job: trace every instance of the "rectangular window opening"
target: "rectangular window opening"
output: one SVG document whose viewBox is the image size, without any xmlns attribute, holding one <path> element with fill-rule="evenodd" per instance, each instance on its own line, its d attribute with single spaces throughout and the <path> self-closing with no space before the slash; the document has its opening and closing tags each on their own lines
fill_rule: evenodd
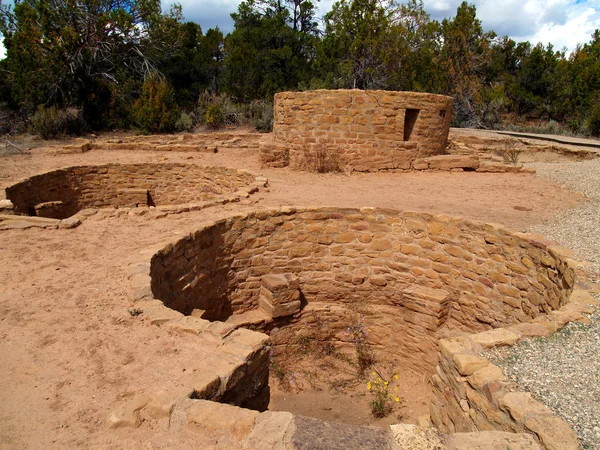
<svg viewBox="0 0 600 450">
<path fill-rule="evenodd" d="M 404 130 L 404 141 L 409 141 L 415 124 L 417 120 L 420 110 L 416 109 L 406 109 L 405 113 Z"/>
</svg>

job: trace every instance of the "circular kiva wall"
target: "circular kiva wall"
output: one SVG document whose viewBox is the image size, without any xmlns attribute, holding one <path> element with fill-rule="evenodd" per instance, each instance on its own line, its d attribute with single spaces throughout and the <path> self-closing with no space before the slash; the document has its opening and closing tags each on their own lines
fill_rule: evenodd
<svg viewBox="0 0 600 450">
<path fill-rule="evenodd" d="M 274 103 L 273 143 L 263 145 L 262 153 L 277 152 L 277 146 L 287 147 L 289 162 L 292 166 L 301 167 L 305 161 L 308 153 L 318 153 L 336 152 L 341 164 L 356 171 L 374 171 L 388 169 L 410 169 L 413 160 L 445 153 L 450 124 L 453 99 L 447 96 L 424 93 L 389 91 L 335 90 L 315 90 L 302 92 L 276 93 Z M 260 155 L 263 161 L 269 161 L 269 155 Z"/>
<path fill-rule="evenodd" d="M 174 163 L 141 163 L 139 164 L 111 164 L 95 166 L 80 166 L 61 169 L 34 176 L 7 188 L 6 197 L 12 202 L 17 213 L 57 218 L 69 217 L 84 208 L 125 207 L 175 205 L 210 200 L 236 191 L 255 182 L 255 175 L 239 170 Z"/>
<path fill-rule="evenodd" d="M 284 208 L 237 216 L 212 223 L 153 255 L 150 272 L 153 294 L 167 306 L 181 312 L 212 320 L 243 323 L 242 317 L 262 314 L 263 322 L 256 328 L 265 330 L 271 320 L 272 326 L 307 324 L 316 310 L 339 342 L 349 338 L 345 332 L 360 317 L 369 331 L 369 340 L 377 351 L 390 353 L 417 369 L 431 372 L 437 361 L 437 338 L 464 332 L 476 332 L 527 321 L 541 314 L 558 308 L 566 302 L 573 285 L 573 272 L 559 256 L 546 250 L 542 243 L 493 225 L 443 216 L 366 208 L 362 209 L 323 208 L 309 209 Z"/>
</svg>

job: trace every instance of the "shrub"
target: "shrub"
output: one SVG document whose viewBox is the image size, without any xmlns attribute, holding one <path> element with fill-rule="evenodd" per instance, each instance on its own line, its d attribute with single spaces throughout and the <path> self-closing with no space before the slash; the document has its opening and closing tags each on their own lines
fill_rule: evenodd
<svg viewBox="0 0 600 450">
<path fill-rule="evenodd" d="M 80 110 L 73 108 L 58 109 L 53 106 L 47 108 L 40 104 L 32 118 L 32 131 L 44 139 L 50 139 L 67 135 L 80 135 L 85 129 L 85 124 Z"/>
<path fill-rule="evenodd" d="M 498 156 L 502 156 L 504 164 L 517 165 L 521 154 L 522 150 L 518 149 L 516 145 L 516 140 L 510 140 L 506 141 L 504 149 L 497 152 Z"/>
<path fill-rule="evenodd" d="M 178 115 L 173 93 L 166 81 L 157 77 L 150 77 L 144 81 L 141 97 L 134 104 L 132 110 L 133 120 L 137 127 L 144 133 L 152 133 L 157 132 L 161 133 L 174 131 Z"/>
<path fill-rule="evenodd" d="M 181 112 L 179 119 L 175 122 L 175 129 L 178 131 L 189 131 L 193 128 L 194 124 L 193 118 L 188 114 L 184 112 Z"/>
<path fill-rule="evenodd" d="M 211 104 L 207 109 L 205 115 L 205 124 L 211 128 L 216 129 L 221 128 L 225 123 L 225 116 L 222 108 L 220 104 Z"/>
<path fill-rule="evenodd" d="M 256 129 L 257 131 L 265 133 L 271 132 L 273 127 L 273 102 L 258 101 L 254 101 L 249 104 L 248 110 L 249 120 Z"/>
<path fill-rule="evenodd" d="M 596 137 L 600 137 L 600 101 L 597 101 L 591 109 L 586 123 L 589 134 Z"/>
</svg>

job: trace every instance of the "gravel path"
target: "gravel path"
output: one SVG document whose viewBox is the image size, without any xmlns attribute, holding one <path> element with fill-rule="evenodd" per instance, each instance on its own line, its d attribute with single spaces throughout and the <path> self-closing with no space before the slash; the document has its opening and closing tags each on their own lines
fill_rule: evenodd
<svg viewBox="0 0 600 450">
<path fill-rule="evenodd" d="M 506 375 L 572 425 L 579 437 L 582 448 L 600 450 L 600 309 L 590 316 L 591 324 L 587 325 L 572 323 L 547 338 L 527 339 L 507 350 L 493 350 L 490 356 L 504 371 Z M 600 282 L 600 159 L 578 163 L 532 164 L 539 176 L 561 182 L 585 195 L 585 199 L 577 208 L 564 212 L 551 222 L 528 230 L 548 237 L 573 250 L 579 258 L 592 263 L 591 269 L 595 272 L 595 282 Z M 600 301 L 600 294 L 595 297 Z"/>
<path fill-rule="evenodd" d="M 600 158 L 593 160 L 573 163 L 529 164 L 528 166 L 536 169 L 538 176 L 563 183 L 572 189 L 583 194 L 585 198 L 578 207 L 567 211 L 558 216 L 554 221 L 528 230 L 552 239 L 573 250 L 578 257 L 593 264 L 592 269 L 600 275 Z"/>
<path fill-rule="evenodd" d="M 501 367 L 509 379 L 516 382 L 523 390 L 527 391 L 567 421 L 578 434 L 582 448 L 587 449 L 600 449 L 600 309 L 590 316 L 592 322 L 589 326 L 572 322 L 558 332 L 546 338 L 527 339 L 507 350 L 500 349 L 491 351 L 489 355 L 494 363 Z"/>
</svg>

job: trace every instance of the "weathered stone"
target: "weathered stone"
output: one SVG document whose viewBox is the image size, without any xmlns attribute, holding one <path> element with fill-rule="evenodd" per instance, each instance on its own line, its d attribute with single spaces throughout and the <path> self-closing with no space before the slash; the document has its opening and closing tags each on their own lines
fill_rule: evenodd
<svg viewBox="0 0 600 450">
<path fill-rule="evenodd" d="M 552 411 L 544 405 L 533 399 L 530 393 L 522 392 L 509 392 L 498 399 L 499 406 L 508 411 L 513 419 L 519 423 L 523 424 L 529 417 L 540 415 L 552 415 Z"/>
<path fill-rule="evenodd" d="M 458 168 L 465 169 L 477 169 L 480 164 L 479 159 L 475 156 L 451 155 L 439 155 L 423 159 L 428 163 L 429 169 L 438 170 L 449 170 Z"/>
<path fill-rule="evenodd" d="M 492 364 L 488 364 L 488 365 L 476 371 L 471 375 L 467 379 L 470 385 L 477 389 L 482 390 L 485 384 L 492 382 L 501 381 L 506 381 L 506 378 L 500 368 Z"/>
<path fill-rule="evenodd" d="M 489 348 L 497 346 L 503 346 L 515 344 L 520 339 L 519 335 L 511 331 L 500 328 L 492 330 L 472 335 L 471 336 L 472 341 L 479 344 L 485 348 Z"/>
<path fill-rule="evenodd" d="M 557 416 L 535 416 L 526 420 L 524 424 L 526 428 L 536 434 L 546 449 L 551 450 L 579 450 L 579 442 L 577 436 L 566 422 Z"/>
<path fill-rule="evenodd" d="M 143 395 L 138 395 L 121 406 L 116 410 L 110 413 L 107 418 L 107 425 L 112 429 L 127 427 L 135 428 L 139 427 L 142 421 L 141 417 L 140 410 L 145 407 L 150 400 L 150 397 Z"/>
<path fill-rule="evenodd" d="M 487 366 L 490 362 L 486 359 L 474 355 L 457 353 L 453 355 L 453 360 L 460 374 L 464 376 L 472 375 L 475 371 Z"/>
<path fill-rule="evenodd" d="M 278 412 L 268 411 L 259 415 L 256 419 L 252 431 L 244 442 L 244 447 L 250 450 L 261 450 L 265 449 L 282 450 L 287 450 L 291 448 L 291 441 L 295 430 L 295 426 L 293 421 L 294 417 L 290 412 Z"/>
<path fill-rule="evenodd" d="M 253 429 L 254 423 L 260 412 L 241 408 L 225 404 L 202 400 L 195 400 L 187 411 L 187 422 L 190 429 L 196 431 L 221 432 L 226 431 L 239 442 L 249 436 Z"/>
<path fill-rule="evenodd" d="M 80 219 L 73 217 L 69 217 L 71 218 L 62 219 L 59 224 L 58 227 L 61 229 L 72 229 L 77 227 L 81 225 L 81 223 L 82 223 Z"/>
<path fill-rule="evenodd" d="M 452 450 L 543 450 L 531 435 L 523 433 L 514 433 L 499 431 L 479 431 L 481 432 L 461 433 L 456 433 L 449 436 L 448 450 Z"/>
<path fill-rule="evenodd" d="M 410 424 L 397 424 L 390 426 L 391 441 L 392 445 L 392 450 L 444 450 L 447 448 L 442 437 L 434 430 L 430 428 L 417 426 Z"/>
</svg>

